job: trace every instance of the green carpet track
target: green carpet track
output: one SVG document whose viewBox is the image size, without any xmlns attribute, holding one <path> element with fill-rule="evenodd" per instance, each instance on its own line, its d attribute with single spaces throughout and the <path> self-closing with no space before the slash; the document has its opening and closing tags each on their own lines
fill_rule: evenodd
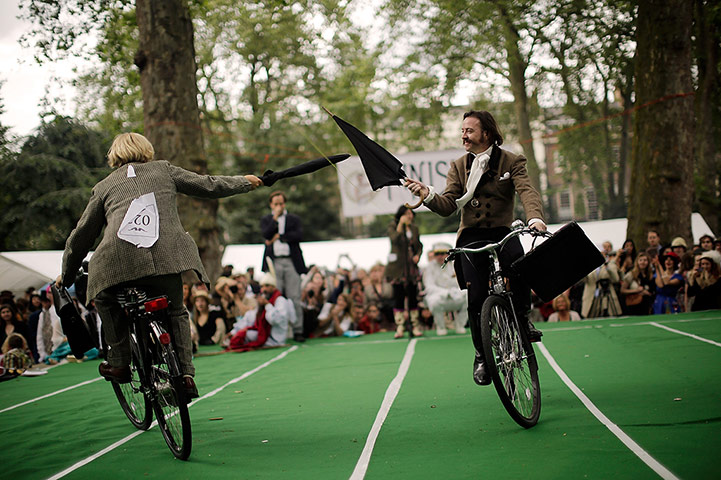
<svg viewBox="0 0 721 480">
<path fill-rule="evenodd" d="M 348 479 L 353 474 L 387 392 L 407 352 L 411 363 L 377 433 L 376 442 L 368 447 L 367 479 L 582 478 L 586 479 L 719 478 L 717 463 L 721 448 L 721 311 L 690 314 L 610 319 L 543 325 L 543 344 L 551 357 L 594 406 L 638 446 L 635 453 L 591 412 L 564 382 L 537 346 L 542 396 L 541 421 L 528 431 L 516 425 L 504 410 L 493 387 L 476 387 L 471 378 L 473 352 L 469 335 L 438 337 L 432 332 L 414 342 L 414 354 L 410 356 L 408 339 L 393 340 L 390 332 L 350 339 L 317 339 L 293 346 L 244 353 L 198 356 L 196 380 L 201 396 L 190 408 L 194 447 L 189 462 L 175 460 L 156 427 L 138 435 L 122 412 L 107 381 L 97 379 L 97 361 L 56 366 L 45 376 L 20 378 L 0 383 L 0 437 L 2 441 L 2 478 L 25 479 L 59 478 L 256 479 Z M 657 462 L 666 473 L 656 473 L 647 462 Z M 201 354 L 216 353 L 217 348 L 205 347 Z"/>
</svg>

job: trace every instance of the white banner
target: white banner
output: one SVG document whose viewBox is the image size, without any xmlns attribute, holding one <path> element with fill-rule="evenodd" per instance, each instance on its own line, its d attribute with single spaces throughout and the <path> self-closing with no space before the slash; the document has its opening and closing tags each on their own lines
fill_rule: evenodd
<svg viewBox="0 0 721 480">
<path fill-rule="evenodd" d="M 413 196 L 408 190 L 399 186 L 385 187 L 375 192 L 371 188 L 360 160 L 358 156 L 353 156 L 338 164 L 338 179 L 342 202 L 342 213 L 345 218 L 369 215 L 391 214 L 396 212 L 399 206 L 406 202 L 416 203 L 418 198 Z M 465 150 L 446 150 L 430 152 L 416 152 L 396 156 L 403 164 L 403 169 L 409 177 L 420 181 L 435 188 L 437 192 L 441 192 L 445 189 L 447 172 L 451 162 L 465 154 Z M 428 211 L 423 205 L 418 211 Z"/>
</svg>

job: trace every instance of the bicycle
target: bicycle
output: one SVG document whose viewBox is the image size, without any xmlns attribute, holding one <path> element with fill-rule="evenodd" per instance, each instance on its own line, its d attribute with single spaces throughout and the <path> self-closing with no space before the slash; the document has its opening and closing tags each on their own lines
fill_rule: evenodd
<svg viewBox="0 0 721 480">
<path fill-rule="evenodd" d="M 526 328 L 520 325 L 511 300 L 512 293 L 508 290 L 501 270 L 498 253 L 509 240 L 523 234 L 530 234 L 535 237 L 552 235 L 522 226 L 522 222 L 517 221 L 513 224 L 511 232 L 498 242 L 489 244 L 479 248 L 454 248 L 450 249 L 443 266 L 459 255 L 487 253 L 489 257 L 489 272 L 490 284 L 489 295 L 482 305 L 480 320 L 475 316 L 471 316 L 471 321 L 480 321 L 480 328 L 484 359 L 487 370 L 504 407 L 516 423 L 525 428 L 530 428 L 536 424 L 540 416 L 541 401 L 537 359 L 533 347 L 527 336 Z"/>
<path fill-rule="evenodd" d="M 175 457 L 185 461 L 189 457 L 192 445 L 191 427 L 186 395 L 183 385 L 183 376 L 169 332 L 168 298 L 164 296 L 149 298 L 144 290 L 136 287 L 120 288 L 117 294 L 117 300 L 127 316 L 130 326 L 129 338 L 131 349 L 131 382 L 122 384 L 112 382 L 112 386 L 122 409 L 132 424 L 140 430 L 147 430 L 151 425 L 154 410 L 157 423 L 166 442 Z"/>
</svg>

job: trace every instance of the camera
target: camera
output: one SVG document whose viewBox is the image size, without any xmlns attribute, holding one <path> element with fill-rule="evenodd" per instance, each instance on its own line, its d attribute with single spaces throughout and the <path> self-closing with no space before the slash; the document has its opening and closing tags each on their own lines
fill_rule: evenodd
<svg viewBox="0 0 721 480">
<path fill-rule="evenodd" d="M 597 283 L 603 292 L 608 292 L 611 283 L 609 279 L 599 279 Z"/>
<path fill-rule="evenodd" d="M 238 286 L 237 285 L 233 285 L 229 287 L 230 291 L 234 294 L 238 292 L 239 290 Z"/>
</svg>

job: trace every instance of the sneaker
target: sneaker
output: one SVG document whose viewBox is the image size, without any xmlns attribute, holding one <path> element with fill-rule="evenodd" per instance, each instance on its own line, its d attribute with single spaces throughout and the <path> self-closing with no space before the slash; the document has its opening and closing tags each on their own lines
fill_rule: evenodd
<svg viewBox="0 0 721 480">
<path fill-rule="evenodd" d="M 295 333 L 293 336 L 293 340 L 296 342 L 300 343 L 304 343 L 306 340 L 304 336 L 300 333 Z"/>
<path fill-rule="evenodd" d="M 400 326 L 397 326 L 396 332 L 394 336 L 395 339 L 403 338 L 404 337 L 405 329 L 404 327 L 399 325 Z"/>
<path fill-rule="evenodd" d="M 105 378 L 106 380 L 121 384 L 130 383 L 131 379 L 131 372 L 129 366 L 117 367 L 112 367 L 107 361 L 103 361 L 99 366 L 98 370 L 101 376 Z"/>
<path fill-rule="evenodd" d="M 485 362 L 479 357 L 475 355 L 473 366 L 473 378 L 476 384 L 483 386 L 490 385 L 492 381 L 490 376 L 487 372 L 485 366 Z"/>
</svg>

